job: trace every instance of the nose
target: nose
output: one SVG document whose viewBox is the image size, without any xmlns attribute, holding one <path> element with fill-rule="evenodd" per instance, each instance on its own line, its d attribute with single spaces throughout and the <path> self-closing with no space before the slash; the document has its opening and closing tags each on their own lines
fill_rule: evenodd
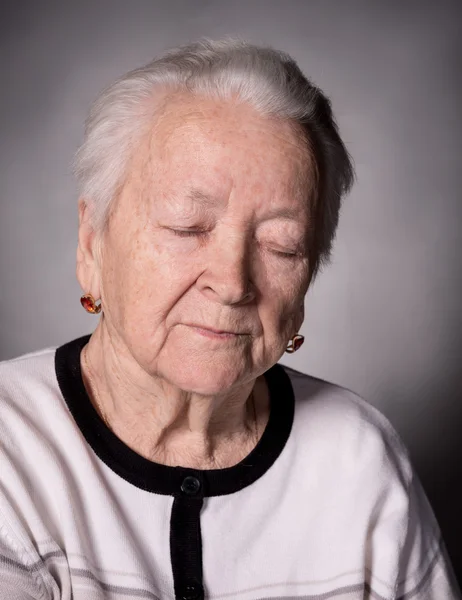
<svg viewBox="0 0 462 600">
<path fill-rule="evenodd" d="M 202 293 L 212 300 L 227 305 L 237 305 L 246 304 L 252 301 L 256 295 L 255 287 L 251 280 L 251 254 L 244 236 L 230 235 L 224 239 L 218 240 L 208 252 L 206 269 L 202 273 L 197 282 Z"/>
</svg>

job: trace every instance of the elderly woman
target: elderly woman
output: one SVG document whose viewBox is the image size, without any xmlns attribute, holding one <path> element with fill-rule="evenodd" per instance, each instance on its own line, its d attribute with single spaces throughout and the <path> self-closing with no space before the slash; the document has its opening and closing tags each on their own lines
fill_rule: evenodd
<svg viewBox="0 0 462 600">
<path fill-rule="evenodd" d="M 1 364 L 0 596 L 2 600 L 219 599 L 453 600 L 460 597 L 433 513 L 410 464 L 405 448 L 386 419 L 352 392 L 276 364 L 284 352 L 293 352 L 301 345 L 305 293 L 322 265 L 327 262 L 337 223 L 341 196 L 350 188 L 353 179 L 351 162 L 337 131 L 328 100 L 284 53 L 235 41 L 204 41 L 174 50 L 117 80 L 94 104 L 75 166 L 81 185 L 77 273 L 85 309 L 100 316 L 94 333 L 55 349 L 49 349 Z"/>
</svg>

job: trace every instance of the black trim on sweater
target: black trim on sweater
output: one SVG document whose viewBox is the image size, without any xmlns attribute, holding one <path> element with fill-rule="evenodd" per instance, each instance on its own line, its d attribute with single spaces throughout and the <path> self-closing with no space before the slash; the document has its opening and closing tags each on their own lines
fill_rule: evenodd
<svg viewBox="0 0 462 600">
<path fill-rule="evenodd" d="M 185 491 L 185 482 L 189 477 L 190 491 L 195 487 L 191 479 L 197 479 L 200 483 L 200 490 L 194 493 L 204 497 L 216 496 L 235 493 L 255 482 L 271 467 L 282 451 L 289 437 L 294 417 L 294 395 L 290 379 L 281 365 L 276 364 L 264 374 L 270 394 L 270 413 L 268 423 L 256 447 L 238 464 L 228 468 L 207 470 L 168 466 L 148 460 L 131 449 L 118 438 L 104 423 L 90 401 L 83 382 L 80 364 L 80 353 L 91 337 L 87 335 L 67 343 L 56 350 L 55 367 L 58 381 L 61 391 L 73 417 L 89 445 L 103 462 L 123 479 L 142 489 L 154 493 L 192 499 Z"/>
<path fill-rule="evenodd" d="M 170 553 L 174 582 L 175 598 L 183 600 L 200 600 L 204 598 L 202 559 L 202 542 L 201 537 L 200 514 L 203 503 L 203 498 L 199 492 L 196 496 L 183 493 L 175 498 L 172 508 L 170 526 Z"/>
</svg>

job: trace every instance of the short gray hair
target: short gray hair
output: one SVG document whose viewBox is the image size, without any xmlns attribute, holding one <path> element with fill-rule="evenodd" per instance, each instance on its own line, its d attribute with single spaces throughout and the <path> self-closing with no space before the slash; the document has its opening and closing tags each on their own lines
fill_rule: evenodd
<svg viewBox="0 0 462 600">
<path fill-rule="evenodd" d="M 222 99 L 236 98 L 251 105 L 262 114 L 282 118 L 299 125 L 304 133 L 314 160 L 317 177 L 315 198 L 311 198 L 313 223 L 310 256 L 311 269 L 313 277 L 323 265 L 328 263 L 338 222 L 341 199 L 351 188 L 354 178 L 354 172 L 349 155 L 339 135 L 328 98 L 302 72 L 294 60 L 286 53 L 267 47 L 261 47 L 234 39 L 218 40 L 203 39 L 198 42 L 172 49 L 143 67 L 131 71 L 117 80 L 100 94 L 93 104 L 86 122 L 84 140 L 76 155 L 74 170 L 80 185 L 80 195 L 92 204 L 92 223 L 95 230 L 101 230 L 107 221 L 112 200 L 116 197 L 125 179 L 128 165 L 138 141 L 152 122 L 155 109 L 156 90 L 188 91 L 195 94 Z"/>
</svg>

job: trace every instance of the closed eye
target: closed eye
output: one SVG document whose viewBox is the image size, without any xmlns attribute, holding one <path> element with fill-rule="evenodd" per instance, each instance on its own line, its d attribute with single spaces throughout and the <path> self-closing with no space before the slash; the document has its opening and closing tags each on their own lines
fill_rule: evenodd
<svg viewBox="0 0 462 600">
<path fill-rule="evenodd" d="M 209 232 L 203 229 L 182 229 L 166 228 L 170 231 L 176 236 L 185 238 L 188 237 L 197 237 L 205 235 Z M 290 251 L 289 250 L 285 251 L 273 249 L 269 249 L 273 254 L 281 258 L 294 259 L 300 257 L 301 253 L 296 250 Z"/>
<path fill-rule="evenodd" d="M 277 245 L 267 244 L 266 249 L 273 254 L 280 257 L 285 258 L 299 258 L 304 256 L 304 252 L 302 248 L 284 249 L 281 246 L 277 247 Z"/>
<path fill-rule="evenodd" d="M 295 258 L 300 256 L 300 254 L 296 252 L 291 251 L 283 252 L 285 251 L 272 250 L 273 253 L 281 257 L 286 258 Z"/>
<path fill-rule="evenodd" d="M 204 230 L 192 229 L 175 229 L 169 228 L 169 230 L 179 237 L 186 237 L 205 235 L 208 232 Z"/>
</svg>

